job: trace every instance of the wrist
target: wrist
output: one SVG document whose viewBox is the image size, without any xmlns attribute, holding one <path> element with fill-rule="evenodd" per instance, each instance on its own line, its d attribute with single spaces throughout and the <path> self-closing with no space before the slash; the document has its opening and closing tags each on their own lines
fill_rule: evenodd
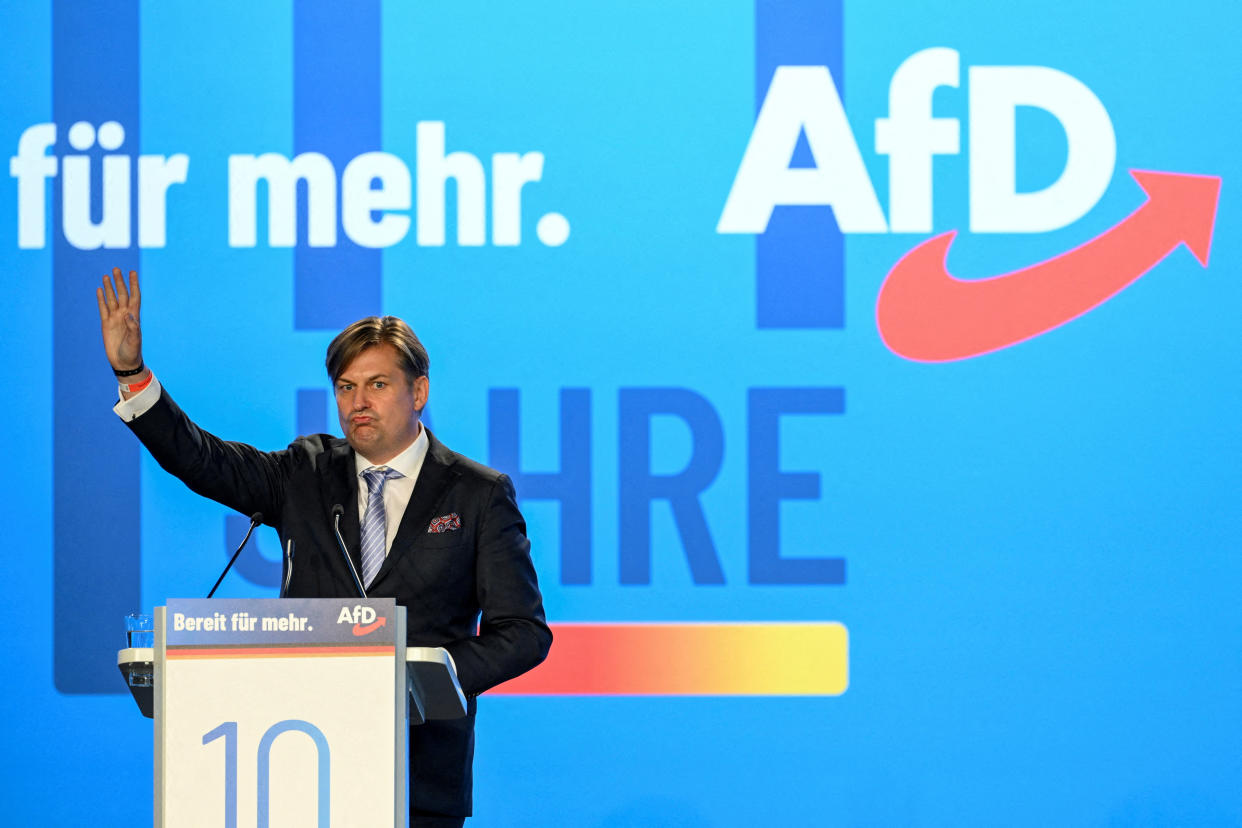
<svg viewBox="0 0 1242 828">
<path fill-rule="evenodd" d="M 113 366 L 114 375 L 121 379 L 139 377 L 146 371 L 145 363 L 140 359 L 139 363 L 136 368 L 128 369 L 120 369 Z"/>
<path fill-rule="evenodd" d="M 128 399 L 147 388 L 153 380 L 153 373 L 144 366 L 138 375 L 131 377 L 118 378 L 121 394 L 123 399 Z"/>
</svg>

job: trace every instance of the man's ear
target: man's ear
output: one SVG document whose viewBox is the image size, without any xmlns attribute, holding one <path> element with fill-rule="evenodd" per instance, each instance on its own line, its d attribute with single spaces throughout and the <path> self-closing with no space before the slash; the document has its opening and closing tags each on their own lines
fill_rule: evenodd
<svg viewBox="0 0 1242 828">
<path fill-rule="evenodd" d="M 429 396 L 429 378 L 424 376 L 414 379 L 415 410 L 421 413 L 427 403 Z"/>
</svg>

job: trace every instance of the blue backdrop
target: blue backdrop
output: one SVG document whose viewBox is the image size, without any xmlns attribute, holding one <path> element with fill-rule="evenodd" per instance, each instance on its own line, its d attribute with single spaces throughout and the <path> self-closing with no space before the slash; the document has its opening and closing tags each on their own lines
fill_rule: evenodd
<svg viewBox="0 0 1242 828">
<path fill-rule="evenodd" d="M 0 351 L 10 376 L 10 563 L 1 604 L 13 671 L 4 691 L 6 822 L 24 825 L 135 825 L 150 821 L 151 736 L 114 668 L 124 613 L 206 593 L 246 523 L 163 474 L 110 411 L 116 389 L 100 348 L 93 287 L 114 264 L 143 273 L 146 359 L 186 410 L 213 432 L 274 450 L 305 431 L 338 431 L 321 359 L 331 335 L 358 316 L 382 311 L 409 319 L 432 354 L 430 425 L 449 446 L 515 475 L 551 621 L 839 621 L 850 630 L 849 690 L 834 697 L 495 697 L 480 702 L 475 824 L 491 826 L 1242 824 L 1242 613 L 1239 283 L 1237 29 L 1242 17 L 1232 3 L 948 4 L 769 2 L 656 3 L 158 2 L 11 3 L 2 13 L 0 140 L 12 161 L 0 184 L 0 267 L 10 274 Z M 895 354 L 876 325 L 876 298 L 889 273 L 911 248 L 956 229 L 947 269 L 961 279 L 1003 278 L 1102 238 L 1124 243 L 1108 267 L 1067 264 L 1074 282 L 1146 274 L 1104 303 L 1063 311 L 1064 325 L 1011 346 L 940 363 Z M 1148 199 L 1131 168 L 1222 179 L 1207 269 L 1178 241 L 1212 232 L 1180 201 L 1135 234 L 1124 221 Z M 274 595 L 279 550 L 268 528 L 221 591 L 235 597 Z M 1139 262 L 1152 226 L 1171 227 L 1164 253 Z M 956 335 L 937 304 L 924 323 L 935 337 Z M 1036 289 L 1022 307 L 1053 303 Z"/>
</svg>

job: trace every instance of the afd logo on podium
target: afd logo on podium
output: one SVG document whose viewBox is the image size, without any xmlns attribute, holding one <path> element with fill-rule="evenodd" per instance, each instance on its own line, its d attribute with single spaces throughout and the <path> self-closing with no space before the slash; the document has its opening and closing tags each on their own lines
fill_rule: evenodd
<svg viewBox="0 0 1242 828">
<path fill-rule="evenodd" d="M 385 626 L 388 618 L 378 615 L 375 608 L 371 606 L 358 604 L 351 608 L 347 606 L 341 608 L 337 620 L 337 624 L 352 624 L 352 634 L 357 637 L 368 635 Z"/>
</svg>

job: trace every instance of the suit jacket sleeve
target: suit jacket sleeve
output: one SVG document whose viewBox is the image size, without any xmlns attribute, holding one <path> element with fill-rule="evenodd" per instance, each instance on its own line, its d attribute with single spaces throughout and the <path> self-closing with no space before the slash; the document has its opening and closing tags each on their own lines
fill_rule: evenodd
<svg viewBox="0 0 1242 828">
<path fill-rule="evenodd" d="M 279 452 L 263 452 L 247 444 L 222 440 L 195 425 L 174 402 L 166 389 L 162 389 L 159 401 L 149 410 L 127 424 L 162 468 L 181 480 L 193 491 L 247 515 L 262 512 L 266 524 L 280 526 L 290 465 L 295 462 L 292 448 Z"/>
<path fill-rule="evenodd" d="M 512 483 L 506 475 L 496 475 L 486 493 L 486 506 L 481 512 L 476 544 L 476 595 L 481 614 L 478 635 L 462 638 L 444 645 L 454 660 L 463 689 L 467 694 L 475 695 L 529 670 L 545 659 L 553 637 L 546 623 L 541 596 L 531 558 L 525 523 L 518 508 Z"/>
</svg>

